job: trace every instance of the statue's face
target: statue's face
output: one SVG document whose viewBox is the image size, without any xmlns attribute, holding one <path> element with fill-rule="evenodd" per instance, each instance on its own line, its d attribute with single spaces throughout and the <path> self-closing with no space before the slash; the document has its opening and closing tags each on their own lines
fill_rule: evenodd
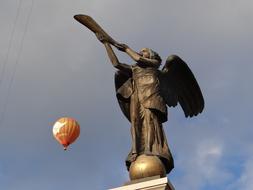
<svg viewBox="0 0 253 190">
<path fill-rule="evenodd" d="M 146 48 L 144 48 L 142 49 L 141 50 L 139 54 L 143 57 L 146 58 L 150 58 L 150 53 L 148 49 Z"/>
</svg>

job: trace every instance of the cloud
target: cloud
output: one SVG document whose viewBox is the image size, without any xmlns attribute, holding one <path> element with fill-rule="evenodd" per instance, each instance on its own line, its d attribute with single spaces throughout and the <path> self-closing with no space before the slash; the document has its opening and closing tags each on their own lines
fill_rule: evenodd
<svg viewBox="0 0 253 190">
<path fill-rule="evenodd" d="M 236 188 L 233 189 L 251 190 L 253 187 L 253 180 L 252 182 L 253 176 L 253 167 L 252 158 L 250 158 L 250 159 L 246 161 L 243 172 L 242 173 L 238 181 L 237 180 Z"/>
<path fill-rule="evenodd" d="M 223 152 L 223 147 L 222 143 L 213 139 L 203 141 L 197 145 L 193 145 L 197 147 L 195 147 L 190 151 L 186 154 L 178 155 L 176 161 L 177 168 L 174 170 L 179 170 L 180 175 L 175 182 L 175 188 L 183 190 L 192 189 L 196 190 L 201 189 L 207 184 L 212 187 L 218 187 L 224 184 L 231 179 L 231 175 L 222 164 Z"/>
<path fill-rule="evenodd" d="M 253 174 L 252 153 L 253 155 L 252 147 L 249 143 L 249 146 L 245 146 L 244 149 L 245 149 L 244 154 L 240 154 L 240 158 L 237 163 L 235 163 L 237 167 L 236 168 L 237 175 L 235 179 L 228 185 L 226 189 L 229 190 L 235 190 L 240 189 L 245 190 L 249 190 L 253 188 L 253 181 L 252 183 Z M 239 167 L 240 169 L 237 168 Z"/>
</svg>

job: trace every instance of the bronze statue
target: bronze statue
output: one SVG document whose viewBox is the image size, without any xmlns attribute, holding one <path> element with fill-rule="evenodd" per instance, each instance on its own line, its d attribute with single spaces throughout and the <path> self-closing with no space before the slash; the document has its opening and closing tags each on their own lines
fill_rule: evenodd
<svg viewBox="0 0 253 190">
<path fill-rule="evenodd" d="M 93 20 L 89 17 L 84 15 L 78 15 L 74 18 L 82 23 L 95 33 L 97 37 L 104 45 L 112 65 L 118 70 L 115 74 L 115 79 L 116 95 L 121 109 L 125 116 L 131 123 L 132 147 L 130 152 L 126 159 L 126 163 L 128 170 L 132 162 L 134 162 L 139 155 L 148 155 L 157 156 L 162 162 L 165 168 L 167 174 L 173 169 L 174 165 L 172 156 L 168 146 L 162 123 L 167 122 L 167 106 L 174 107 L 179 103 L 183 110 L 186 117 L 190 117 L 195 116 L 202 112 L 204 105 L 204 100 L 198 84 L 193 74 L 187 65 L 180 57 L 173 55 L 168 57 L 165 64 L 161 70 L 159 70 L 162 61 L 158 53 L 149 48 L 144 48 L 138 53 L 126 45 L 119 43 L 114 40 Z M 131 65 L 120 63 L 111 46 L 112 45 L 119 50 L 128 54 L 136 63 Z"/>
</svg>

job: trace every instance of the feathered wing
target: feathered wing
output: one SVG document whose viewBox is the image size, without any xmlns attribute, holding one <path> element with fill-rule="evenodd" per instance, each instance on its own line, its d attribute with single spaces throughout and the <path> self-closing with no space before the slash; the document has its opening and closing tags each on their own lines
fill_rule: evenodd
<svg viewBox="0 0 253 190">
<path fill-rule="evenodd" d="M 193 74 L 190 69 L 184 61 L 179 57 L 175 55 L 170 55 L 166 61 L 165 65 L 162 70 L 160 76 L 161 89 L 161 93 L 167 105 L 171 107 L 171 106 L 175 107 L 179 101 L 186 117 L 191 116 L 189 117 L 195 116 L 202 112 L 204 105 L 204 100 L 199 86 Z"/>
<path fill-rule="evenodd" d="M 128 83 L 129 85 L 131 78 L 131 76 L 127 75 L 121 71 L 119 69 L 116 73 L 115 71 L 115 84 L 116 96 L 120 107 L 123 113 L 127 119 L 131 122 L 130 117 L 130 98 L 124 97 L 124 94 L 131 94 L 133 89 L 132 90 L 131 86 L 127 86 Z M 118 92 L 122 89 L 123 92 L 122 93 Z"/>
</svg>

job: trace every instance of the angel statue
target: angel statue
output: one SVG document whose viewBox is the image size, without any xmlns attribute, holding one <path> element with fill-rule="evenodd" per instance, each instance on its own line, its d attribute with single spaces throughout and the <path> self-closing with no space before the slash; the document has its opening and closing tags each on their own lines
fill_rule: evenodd
<svg viewBox="0 0 253 190">
<path fill-rule="evenodd" d="M 132 162 L 134 162 L 139 155 L 153 155 L 159 157 L 165 167 L 167 174 L 174 168 L 173 158 L 170 152 L 162 124 L 167 121 L 167 106 L 174 107 L 179 103 L 184 111 L 185 117 L 192 117 L 201 113 L 204 107 L 204 100 L 199 86 L 193 74 L 185 62 L 178 55 L 172 55 L 168 57 L 162 69 L 159 70 L 162 60 L 156 52 L 149 48 L 143 48 L 139 53 L 124 44 L 118 43 L 111 39 L 104 31 L 96 32 L 93 30 L 96 34 L 97 38 L 103 43 L 105 47 L 110 60 L 112 64 L 117 70 L 115 74 L 115 80 L 116 96 L 121 109 L 125 116 L 131 122 L 131 127 L 132 145 L 131 150 L 126 159 L 126 165 L 128 170 Z M 132 58 L 135 63 L 131 65 L 119 62 L 119 61 L 111 46 L 112 45 L 120 51 L 124 52 Z"/>
</svg>

